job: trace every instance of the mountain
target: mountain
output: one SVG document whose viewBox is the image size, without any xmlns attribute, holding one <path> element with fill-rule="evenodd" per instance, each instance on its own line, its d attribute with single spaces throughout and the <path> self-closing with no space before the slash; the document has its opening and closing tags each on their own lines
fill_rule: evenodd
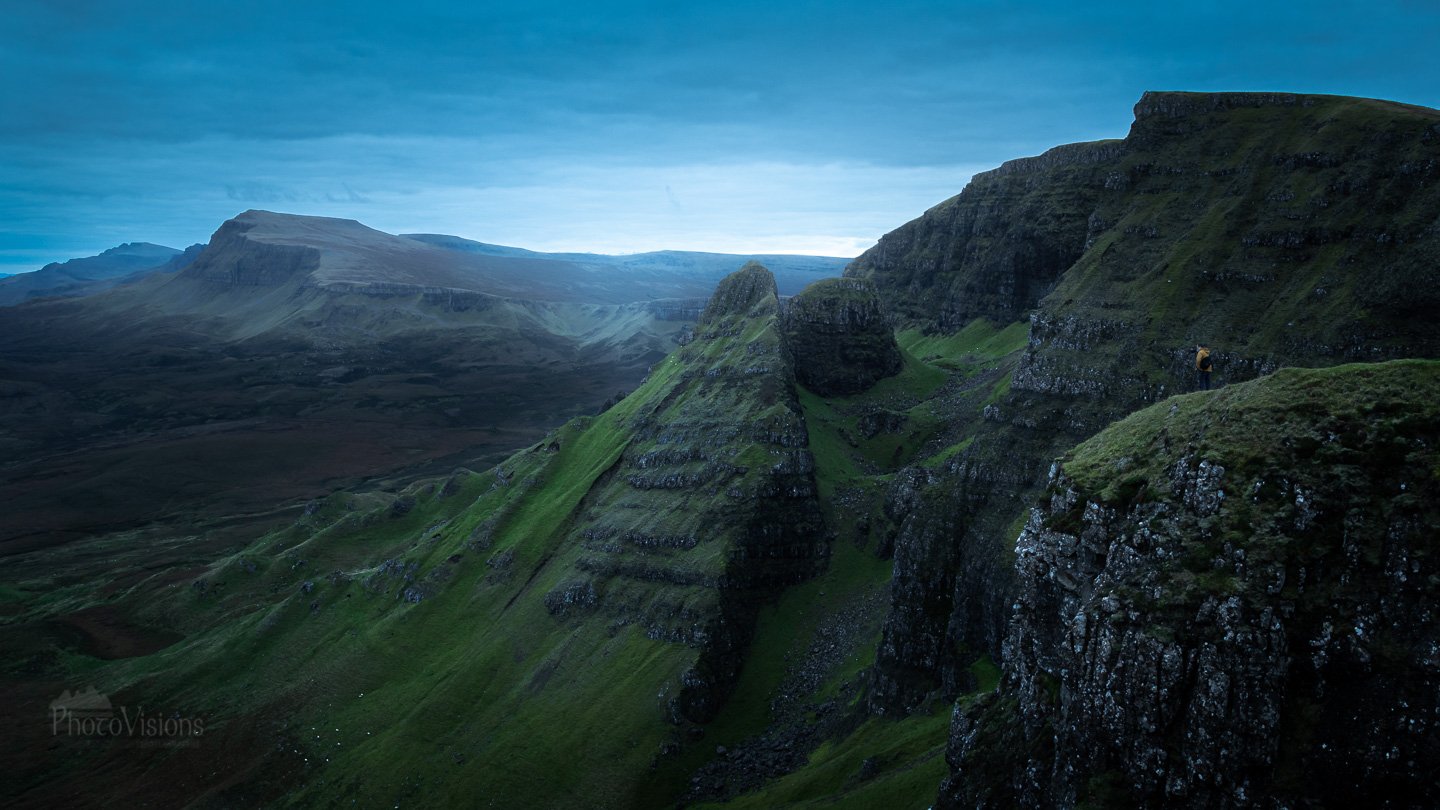
<svg viewBox="0 0 1440 810">
<path fill-rule="evenodd" d="M 567 262 L 586 268 L 589 272 L 613 273 L 615 268 L 623 269 L 627 277 L 642 278 L 658 288 L 668 288 L 672 297 L 705 297 L 719 280 L 746 261 L 758 261 L 775 275 L 779 295 L 792 296 L 815 281 L 840 274 L 850 259 L 780 254 L 738 255 L 683 251 L 663 251 L 625 255 L 574 253 L 539 253 L 522 249 L 476 242 L 457 237 L 432 234 L 407 234 L 406 237 L 458 252 L 495 257 Z"/>
<path fill-rule="evenodd" d="M 0 642 L 11 652 L 0 701 L 18 717 L 43 717 L 56 696 L 94 685 L 114 706 L 143 705 L 205 723 L 198 746 L 94 746 L 19 722 L 3 763 L 21 803 L 99 803 L 84 775 L 105 773 L 104 801 L 172 805 L 471 803 L 491 795 L 537 807 L 1077 807 L 1432 806 L 1440 802 L 1429 766 L 1440 754 L 1434 555 L 1440 340 L 1433 318 L 1440 215 L 1440 112 L 1386 102 L 1305 95 L 1146 93 L 1126 139 L 1066 146 L 977 175 L 961 193 L 886 236 L 845 271 L 782 302 L 772 274 L 754 264 L 730 274 L 634 390 L 498 461 L 340 485 L 268 520 L 112 534 L 9 556 L 0 588 Z M 447 327 L 429 347 L 464 345 L 460 323 L 476 313 L 558 313 L 575 302 L 517 303 L 419 283 L 419 259 L 380 279 L 355 250 L 341 263 L 257 222 L 240 222 L 222 243 L 252 242 L 245 252 L 91 299 L 122 313 L 143 284 L 183 319 L 261 346 L 407 334 L 357 302 L 379 300 Z M 1198 343 L 1213 349 L 1215 390 L 1201 391 L 1192 362 Z M 374 250 L 410 256 L 412 249 L 364 235 Z M 459 374 L 434 387 L 463 391 Z"/>
<path fill-rule="evenodd" d="M 181 256 L 182 252 L 173 248 L 147 243 L 127 243 L 105 251 L 97 256 L 69 260 L 62 263 L 52 263 L 35 272 L 16 275 L 0 280 L 0 306 L 12 306 L 28 300 L 45 297 L 67 297 L 91 294 L 114 286 L 127 279 L 166 268 L 167 264 Z"/>
<path fill-rule="evenodd" d="M 472 255 L 377 231 L 355 221 L 248 211 L 223 224 L 205 247 L 175 256 L 176 263 L 100 295 L 8 308 L 0 319 L 0 412 L 6 415 L 0 435 L 7 460 L 0 475 L 11 496 L 0 545 L 14 552 L 165 519 L 227 524 L 240 515 L 267 513 L 279 503 L 299 503 L 344 483 L 399 472 L 410 475 L 480 459 L 492 464 L 572 416 L 591 411 L 636 385 L 703 305 L 715 281 L 684 268 L 666 272 L 584 266 L 560 260 Z"/>
<path fill-rule="evenodd" d="M 1011 553 L 1018 520 L 1035 497 L 1053 458 L 1133 410 L 1194 387 L 1195 344 L 1212 346 L 1217 380 L 1228 385 L 1282 368 L 1437 355 L 1440 337 L 1434 318 L 1439 270 L 1435 224 L 1440 208 L 1434 153 L 1440 145 L 1440 112 L 1385 102 L 1303 95 L 1146 93 L 1126 140 L 1064 146 L 975 177 L 965 191 L 884 238 L 847 270 L 847 276 L 870 278 L 904 324 L 931 335 L 928 341 L 984 323 L 1015 323 L 1028 334 L 1023 349 L 1006 361 L 1006 377 L 983 407 L 948 415 L 951 436 L 975 439 L 943 475 L 928 476 L 921 486 L 969 505 L 909 516 L 897 539 L 896 604 L 880 659 L 875 706 L 899 710 L 937 686 L 952 695 L 964 679 L 966 659 L 985 652 L 998 660 L 1015 595 Z"/>
<path fill-rule="evenodd" d="M 503 782 L 545 804 L 569 801 L 579 784 L 600 802 L 624 802 L 647 790 L 639 776 L 670 744 L 709 720 L 737 687 L 738 667 L 764 604 L 787 586 L 814 576 L 826 559 L 812 461 L 779 327 L 779 303 L 773 276 L 754 263 L 723 280 L 685 345 L 655 367 L 643 385 L 603 414 L 574 421 L 483 474 L 462 470 L 440 482 L 416 484 L 393 496 L 336 494 L 310 505 L 292 524 L 264 535 L 216 561 L 178 592 L 142 610 L 189 627 L 194 639 L 229 626 L 242 670 L 210 671 L 204 655 L 183 657 L 164 679 L 162 703 L 221 688 L 245 668 L 269 671 L 274 689 L 245 689 L 215 732 L 219 745 L 249 747 L 252 733 L 278 742 L 250 783 L 227 792 L 221 801 L 265 801 L 277 790 L 305 787 L 270 770 L 306 760 L 311 720 L 287 709 L 308 690 L 291 655 L 302 646 L 324 651 L 324 669 L 344 680 L 342 707 L 327 711 L 325 725 L 375 742 L 332 753 L 342 791 L 384 797 L 403 788 L 412 770 L 490 760 L 512 774 Z M 412 744 L 411 698 L 426 693 L 432 707 L 469 707 L 470 730 L 446 739 L 439 761 Z M 549 759 L 605 735 L 625 735 L 628 749 L 573 761 Z M 431 632 L 482 617 L 502 617 L 475 625 L 470 642 L 457 645 Z M 283 593 L 287 601 L 258 624 L 237 617 Z M 362 616 L 369 629 L 354 643 L 324 641 Z M 452 786 L 455 796 L 493 781 L 499 770 L 470 769 L 480 784 Z M 188 783 L 192 758 L 181 752 L 172 789 Z M 364 714 L 375 709 L 388 713 L 354 725 L 333 712 Z M 423 659 L 445 675 L 440 686 L 414 664 Z"/>
</svg>

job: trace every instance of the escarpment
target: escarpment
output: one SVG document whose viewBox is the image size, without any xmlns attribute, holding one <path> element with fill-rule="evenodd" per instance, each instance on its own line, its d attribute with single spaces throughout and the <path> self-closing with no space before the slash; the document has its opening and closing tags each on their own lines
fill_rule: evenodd
<svg viewBox="0 0 1440 810">
<path fill-rule="evenodd" d="M 976 175 L 961 195 L 939 204 L 919 218 L 887 234 L 846 269 L 846 278 L 868 278 L 897 317 L 942 332 L 956 332 L 978 317 L 1005 324 L 1022 316 L 1049 292 L 1061 274 L 1086 251 L 1090 212 L 1104 187 L 1104 162 L 1123 150 L 1114 142 L 1060 146 L 1038 157 L 1007 162 L 998 169 Z"/>
<path fill-rule="evenodd" d="M 625 426 L 631 437 L 618 461 L 587 494 L 570 536 L 584 549 L 575 566 L 580 577 L 561 584 L 546 600 L 555 615 L 596 610 L 614 625 L 639 624 L 649 637 L 698 647 L 699 659 L 686 674 L 675 705 L 676 719 L 709 720 L 737 677 L 758 607 L 770 593 L 813 575 L 826 555 L 807 431 L 794 397 L 792 368 L 782 349 L 775 282 L 768 270 L 753 262 L 722 281 L 697 324 L 694 338 L 652 373 L 666 380 L 644 401 L 630 404 L 635 412 Z"/>
<path fill-rule="evenodd" d="M 1128 413 L 1196 385 L 1192 363 L 1197 343 L 1211 346 L 1217 385 L 1241 382 L 1283 368 L 1440 355 L 1440 327 L 1423 312 L 1440 312 L 1440 112 L 1370 100 L 1302 95 L 1147 93 L 1136 106 L 1136 120 L 1125 140 L 1066 146 L 978 175 L 962 193 L 887 236 L 847 268 L 847 277 L 868 279 L 902 326 L 941 338 L 981 319 L 996 325 L 1025 319 L 1029 343 L 1006 361 L 1006 386 L 978 408 L 969 402 L 947 415 L 952 433 L 970 440 L 942 466 L 892 484 L 895 562 L 892 610 L 872 679 L 871 707 L 880 712 L 904 712 L 935 690 L 948 698 L 963 691 L 966 666 L 980 653 L 999 659 L 1014 595 L 1013 541 L 1026 505 L 1043 484 L 1050 459 Z"/>
<path fill-rule="evenodd" d="M 223 287 L 276 287 L 292 281 L 298 283 L 321 265 L 321 250 L 310 246 L 273 243 L 249 237 L 250 232 L 263 226 L 248 212 L 223 223 L 197 258 L 183 273 L 183 277 Z"/>
<path fill-rule="evenodd" d="M 888 317 L 869 283 L 858 279 L 829 279 L 812 284 L 788 302 L 783 317 L 783 330 L 793 358 L 797 381 L 816 393 L 825 396 L 854 394 L 868 389 L 876 382 L 901 371 L 902 358 Z"/>
<path fill-rule="evenodd" d="M 999 694 L 958 708 L 948 751 L 955 773 L 942 790 L 942 805 L 956 807 L 1123 807 L 1435 806 L 1440 794 L 1427 772 L 1440 758 L 1440 625 L 1435 612 L 1440 576 L 1433 540 L 1440 490 L 1435 474 L 1440 436 L 1440 362 L 1401 361 L 1321 370 L 1288 370 L 1211 395 L 1190 396 L 1141 411 L 1087 441 L 1059 462 L 1016 544 L 1019 584 L 1016 610 L 1006 643 L 1005 680 Z"/>
</svg>

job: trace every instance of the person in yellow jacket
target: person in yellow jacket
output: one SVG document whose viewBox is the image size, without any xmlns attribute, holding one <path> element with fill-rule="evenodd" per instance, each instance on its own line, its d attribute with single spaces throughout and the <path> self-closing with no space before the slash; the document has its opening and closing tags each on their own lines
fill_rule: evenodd
<svg viewBox="0 0 1440 810">
<path fill-rule="evenodd" d="M 1210 349 L 1197 344 L 1196 349 L 1195 366 L 1200 390 L 1209 390 L 1213 365 Z"/>
</svg>

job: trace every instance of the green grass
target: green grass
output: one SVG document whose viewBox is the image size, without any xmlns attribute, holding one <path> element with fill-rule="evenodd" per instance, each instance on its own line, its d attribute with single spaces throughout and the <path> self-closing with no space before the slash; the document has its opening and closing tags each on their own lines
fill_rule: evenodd
<svg viewBox="0 0 1440 810">
<path fill-rule="evenodd" d="M 975 693 L 987 693 L 992 692 L 997 688 L 1002 676 L 999 666 L 987 655 L 983 655 L 970 665 L 969 670 L 976 680 Z"/>
<path fill-rule="evenodd" d="M 999 328 L 983 318 L 977 318 L 956 333 L 927 335 L 914 327 L 897 332 L 897 341 L 903 349 L 927 362 L 954 370 L 962 370 L 967 366 L 998 359 L 1024 348 L 1028 340 L 1029 328 L 1027 321 L 1018 321 Z"/>
<path fill-rule="evenodd" d="M 893 398 L 919 400 L 930 396 L 944 383 L 948 376 L 945 371 L 922 361 L 902 347 L 901 352 L 904 365 L 899 374 L 881 380 L 865 393 L 844 397 L 830 398 L 841 404 L 859 402 L 882 402 Z"/>
<path fill-rule="evenodd" d="M 952 458 L 968 449 L 974 442 L 975 437 L 972 435 L 954 444 L 948 446 L 938 453 L 924 460 L 924 466 L 934 469 L 940 468 Z"/>
<path fill-rule="evenodd" d="M 1201 456 L 1239 472 L 1260 468 L 1271 460 L 1293 454 L 1294 448 L 1317 450 L 1349 434 L 1351 424 L 1372 423 L 1369 439 L 1402 438 L 1407 425 L 1424 423 L 1440 411 L 1434 395 L 1440 391 L 1440 363 L 1420 359 L 1377 364 L 1355 364 L 1318 369 L 1283 369 L 1266 378 L 1211 391 L 1174 397 L 1126 417 L 1071 451 L 1061 460 L 1065 472 L 1081 487 L 1110 502 L 1120 498 L 1125 481 L 1161 479 L 1174 454 L 1162 448 L 1178 441 L 1190 441 Z"/>
<path fill-rule="evenodd" d="M 1072 511 L 1049 517 L 1050 525 L 1066 533 L 1079 530 L 1080 511 L 1093 500 L 1125 512 L 1141 502 L 1175 502 L 1186 495 L 1173 480 L 1173 468 L 1185 457 L 1189 474 L 1201 460 L 1223 468 L 1212 486 L 1224 495 L 1214 512 L 1201 515 L 1179 510 L 1189 529 L 1173 529 L 1172 550 L 1157 566 L 1158 580 L 1127 595 L 1153 616 L 1152 635 L 1168 639 L 1178 632 L 1171 620 L 1208 598 L 1237 595 L 1262 601 L 1273 598 L 1260 578 L 1213 565 L 1216 557 L 1238 549 L 1250 571 L 1325 569 L 1345 547 L 1361 579 L 1364 565 L 1378 570 L 1395 526 L 1432 525 L 1440 518 L 1424 488 L 1435 481 L 1415 480 L 1413 471 L 1433 469 L 1438 462 L 1433 448 L 1440 411 L 1440 361 L 1408 360 L 1313 369 L 1285 369 L 1265 378 L 1212 391 L 1175 397 L 1125 418 L 1061 458 L 1061 466 L 1081 496 Z M 1344 585 L 1287 587 L 1286 598 L 1300 608 L 1317 610 L 1343 595 Z M 1354 504 L 1343 526 L 1334 516 L 1339 504 Z"/>
<path fill-rule="evenodd" d="M 30 595 L 15 584 L 5 583 L 0 583 L 0 602 L 23 602 L 29 599 Z"/>
<path fill-rule="evenodd" d="M 811 451 L 816 455 L 822 496 L 828 500 L 834 496 L 836 486 L 859 485 L 871 480 L 864 467 L 865 462 L 887 473 L 914 461 L 917 453 L 946 427 L 944 421 L 927 402 L 950 376 L 946 371 L 918 359 L 903 348 L 904 367 L 899 374 L 881 381 L 864 393 L 841 397 L 820 397 L 800 386 L 798 396 L 809 427 Z M 895 410 L 897 405 L 907 420 L 898 432 L 881 432 L 868 439 L 861 434 L 858 425 L 863 415 L 874 410 Z"/>
<path fill-rule="evenodd" d="M 697 808 L 740 810 L 783 807 L 810 808 L 928 808 L 933 801 L 940 781 L 949 771 L 943 756 L 949 729 L 949 711 L 942 711 L 932 715 L 918 715 L 900 720 L 873 718 L 841 741 L 822 744 L 811 756 L 805 768 L 767 784 L 763 789 L 722 804 L 700 804 Z M 869 779 L 860 779 L 862 764 L 867 758 L 876 761 L 877 773 Z"/>
</svg>

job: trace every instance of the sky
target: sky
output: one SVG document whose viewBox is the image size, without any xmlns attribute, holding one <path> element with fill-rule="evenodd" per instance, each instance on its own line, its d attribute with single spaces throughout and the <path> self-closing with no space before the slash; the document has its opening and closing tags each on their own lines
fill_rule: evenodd
<svg viewBox="0 0 1440 810">
<path fill-rule="evenodd" d="M 857 255 L 884 234 L 961 190 L 973 173 L 1062 143 L 1124 136 L 1144 90 L 1265 90 L 1371 96 L 1440 108 L 1440 0 L 1370 0 L 1366 2 L 995 2 L 849 1 L 454 2 L 107 0 L 0 0 L 0 272 L 20 272 L 136 240 L 178 247 L 205 241 L 224 220 L 250 208 L 356 219 L 382 231 L 444 233 L 538 250 L 625 253 L 661 249 Z"/>
</svg>

